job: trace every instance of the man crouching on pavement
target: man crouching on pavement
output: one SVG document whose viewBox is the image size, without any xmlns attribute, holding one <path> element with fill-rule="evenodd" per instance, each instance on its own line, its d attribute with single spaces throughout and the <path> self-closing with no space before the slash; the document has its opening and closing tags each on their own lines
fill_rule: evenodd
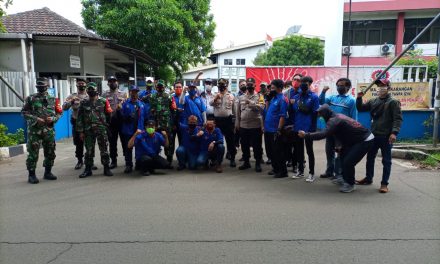
<svg viewBox="0 0 440 264">
<path fill-rule="evenodd" d="M 131 149 L 135 146 L 135 156 L 137 165 L 143 172 L 143 176 L 148 176 L 152 173 L 154 173 L 155 169 L 169 169 L 170 167 L 168 161 L 160 155 L 161 149 L 162 146 L 166 148 L 169 146 L 169 143 L 167 135 L 165 131 L 156 132 L 156 125 L 154 120 L 149 120 L 145 128 L 145 131 L 137 130 L 136 132 L 131 138 L 128 143 L 128 148 Z"/>
<path fill-rule="evenodd" d="M 201 141 L 201 145 L 199 154 L 197 158 L 197 166 L 207 166 L 209 160 L 213 161 L 213 164 L 215 164 L 217 173 L 223 173 L 222 165 L 223 157 L 225 152 L 224 141 L 223 136 L 220 129 L 215 127 L 215 120 L 208 120 L 205 127 Z"/>
</svg>

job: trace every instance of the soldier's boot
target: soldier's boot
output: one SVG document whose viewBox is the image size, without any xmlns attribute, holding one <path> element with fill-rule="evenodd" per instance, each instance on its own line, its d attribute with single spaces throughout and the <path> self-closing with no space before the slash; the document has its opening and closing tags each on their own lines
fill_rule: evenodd
<svg viewBox="0 0 440 264">
<path fill-rule="evenodd" d="M 113 169 L 117 167 L 117 159 L 115 158 L 116 159 L 112 159 L 112 161 L 109 167 L 111 169 Z"/>
<path fill-rule="evenodd" d="M 261 160 L 257 160 L 255 166 L 255 171 L 258 172 L 262 172 L 261 164 Z"/>
<path fill-rule="evenodd" d="M 93 165 L 92 164 L 91 170 L 97 170 L 98 169 L 97 166 Z"/>
<path fill-rule="evenodd" d="M 113 176 L 113 173 L 111 171 L 109 166 L 108 165 L 104 165 L 104 175 L 107 176 Z"/>
<path fill-rule="evenodd" d="M 245 170 L 251 168 L 251 166 L 249 160 L 245 160 L 243 164 L 240 166 L 239 165 L 239 170 Z"/>
<path fill-rule="evenodd" d="M 231 155 L 230 160 L 230 167 L 236 168 L 234 167 L 236 167 L 235 156 L 233 155 Z"/>
<path fill-rule="evenodd" d="M 84 171 L 80 176 L 79 174 L 79 178 L 85 178 L 91 176 L 92 176 L 92 170 L 91 166 L 87 166 L 87 164 Z"/>
<path fill-rule="evenodd" d="M 78 170 L 82 168 L 83 164 L 83 160 L 82 159 L 78 159 L 78 161 L 74 168 L 76 170 Z"/>
<path fill-rule="evenodd" d="M 28 182 L 31 184 L 38 184 L 39 182 L 38 178 L 36 177 L 35 170 L 29 170 Z"/>
<path fill-rule="evenodd" d="M 124 171 L 124 173 L 126 173 L 127 174 L 132 172 L 133 171 L 133 167 L 128 165 L 127 165 Z"/>
<path fill-rule="evenodd" d="M 57 178 L 53 173 L 52 175 L 51 169 L 52 171 L 52 167 L 45 167 L 44 179 L 49 180 L 57 180 Z"/>
</svg>

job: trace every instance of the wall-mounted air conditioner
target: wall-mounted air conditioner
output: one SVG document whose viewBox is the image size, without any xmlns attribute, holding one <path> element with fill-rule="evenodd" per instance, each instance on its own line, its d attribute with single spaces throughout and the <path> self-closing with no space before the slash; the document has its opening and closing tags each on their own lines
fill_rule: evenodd
<svg viewBox="0 0 440 264">
<path fill-rule="evenodd" d="M 352 51 L 352 47 L 347 46 L 343 46 L 342 49 L 342 55 L 349 56 L 347 55 L 351 55 Z"/>
<path fill-rule="evenodd" d="M 388 55 L 394 53 L 395 49 L 395 46 L 392 44 L 385 44 L 380 46 L 380 51 L 381 55 Z"/>
</svg>

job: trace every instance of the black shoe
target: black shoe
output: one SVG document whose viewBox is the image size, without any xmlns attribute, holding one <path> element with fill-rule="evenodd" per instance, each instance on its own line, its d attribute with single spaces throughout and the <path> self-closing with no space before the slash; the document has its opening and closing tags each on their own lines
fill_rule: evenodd
<svg viewBox="0 0 440 264">
<path fill-rule="evenodd" d="M 77 170 L 81 169 L 83 165 L 83 161 L 81 160 L 80 159 L 76 165 L 75 165 L 74 169 Z"/>
<path fill-rule="evenodd" d="M 231 157 L 230 163 L 230 167 L 236 168 L 234 167 L 236 167 L 236 163 L 234 158 L 233 160 Z"/>
<path fill-rule="evenodd" d="M 45 167 L 44 179 L 49 180 L 57 180 L 57 177 L 54 175 L 53 175 L 51 171 L 52 167 Z"/>
<path fill-rule="evenodd" d="M 36 177 L 35 170 L 29 170 L 28 181 L 28 183 L 33 184 L 38 184 L 39 182 L 38 178 Z"/>
<path fill-rule="evenodd" d="M 269 158 L 266 162 L 267 166 L 268 165 L 272 164 L 271 158 L 270 160 Z"/>
<path fill-rule="evenodd" d="M 288 161 L 286 165 L 288 167 L 292 167 L 292 162 L 290 161 Z"/>
<path fill-rule="evenodd" d="M 241 170 L 245 170 L 251 168 L 251 166 L 249 162 L 250 161 L 248 161 L 244 162 L 241 166 L 240 165 L 238 169 Z"/>
<path fill-rule="evenodd" d="M 116 161 L 112 161 L 109 167 L 109 169 L 113 169 L 117 167 L 117 162 Z"/>
<path fill-rule="evenodd" d="M 258 172 L 262 172 L 262 170 L 261 166 L 259 162 L 257 162 L 255 166 L 255 171 Z"/>
<path fill-rule="evenodd" d="M 97 170 L 98 169 L 97 166 L 93 165 L 91 168 L 91 170 Z"/>
<path fill-rule="evenodd" d="M 320 175 L 320 178 L 330 178 L 334 176 L 324 173 Z"/>
<path fill-rule="evenodd" d="M 228 160 L 232 159 L 231 158 L 231 156 L 229 152 L 227 152 L 226 155 L 225 159 L 226 158 Z"/>
<path fill-rule="evenodd" d="M 125 171 L 123 172 L 127 174 L 132 172 L 133 171 L 133 167 L 131 166 L 126 166 L 125 170 L 123 170 Z"/>
<path fill-rule="evenodd" d="M 268 175 L 274 176 L 272 175 L 278 174 L 274 171 L 272 170 L 268 172 Z"/>
<path fill-rule="evenodd" d="M 147 170 L 148 171 L 144 171 L 142 175 L 145 176 L 149 176 L 150 174 L 151 173 Z"/>
<path fill-rule="evenodd" d="M 178 171 L 181 171 L 185 169 L 187 167 L 184 165 L 179 165 L 177 168 Z"/>
<path fill-rule="evenodd" d="M 278 173 L 274 175 L 274 178 L 283 178 L 288 177 L 288 176 L 287 172 L 283 173 Z"/>
<path fill-rule="evenodd" d="M 297 167 L 298 166 L 293 166 L 292 171 L 295 175 L 297 172 L 298 172 Z"/>
<path fill-rule="evenodd" d="M 79 174 L 79 178 L 85 178 L 91 176 L 92 176 L 92 172 L 91 167 L 86 166 L 85 170 L 84 171 L 80 176 Z"/>
<path fill-rule="evenodd" d="M 107 165 L 105 166 L 104 167 L 104 175 L 106 176 L 110 176 L 108 177 L 113 176 L 113 173 L 111 171 L 109 166 Z"/>
</svg>

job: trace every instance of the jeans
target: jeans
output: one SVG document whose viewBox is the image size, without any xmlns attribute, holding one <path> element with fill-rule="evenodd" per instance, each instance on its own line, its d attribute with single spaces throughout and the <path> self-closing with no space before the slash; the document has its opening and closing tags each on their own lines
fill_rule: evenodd
<svg viewBox="0 0 440 264">
<path fill-rule="evenodd" d="M 325 174 L 331 176 L 335 175 L 336 176 L 342 175 L 341 166 L 341 160 L 340 155 L 336 156 L 335 155 L 335 138 L 333 137 L 327 137 L 326 139 L 326 143 L 325 147 L 327 162 L 327 166 Z"/>
<path fill-rule="evenodd" d="M 187 163 L 189 169 L 192 170 L 196 169 L 197 161 L 197 157 L 199 156 L 195 153 L 192 153 L 187 150 L 186 150 L 184 146 L 179 146 L 176 151 L 176 155 L 178 160 L 179 166 L 185 166 Z"/>
<path fill-rule="evenodd" d="M 342 169 L 343 178 L 345 182 L 351 185 L 355 185 L 355 166 L 357 165 L 373 146 L 373 140 L 368 141 L 364 141 L 356 144 L 352 146 L 347 147 L 342 150 L 342 154 L 343 158 Z"/>
<path fill-rule="evenodd" d="M 382 179 L 381 184 L 384 185 L 388 185 L 391 171 L 392 159 L 391 154 L 392 144 L 389 143 L 389 136 L 376 136 L 375 134 L 374 143 L 367 156 L 366 171 L 366 177 L 367 181 L 372 181 L 374 176 L 375 159 L 379 149 L 381 150 L 382 157 L 383 171 Z"/>
<path fill-rule="evenodd" d="M 215 161 L 217 165 L 221 165 L 222 161 L 223 161 L 223 157 L 225 153 L 225 148 L 223 144 L 217 144 L 212 151 L 203 151 L 199 153 L 196 162 L 197 166 L 205 166 L 209 158 L 210 161 L 211 160 Z"/>
<path fill-rule="evenodd" d="M 253 129 L 240 128 L 239 133 L 240 134 L 241 146 L 243 154 L 243 158 L 245 162 L 249 162 L 250 156 L 250 147 L 252 146 L 254 154 L 254 157 L 258 164 L 259 163 L 260 163 L 262 159 L 262 133 L 261 128 L 251 128 Z"/>
</svg>

